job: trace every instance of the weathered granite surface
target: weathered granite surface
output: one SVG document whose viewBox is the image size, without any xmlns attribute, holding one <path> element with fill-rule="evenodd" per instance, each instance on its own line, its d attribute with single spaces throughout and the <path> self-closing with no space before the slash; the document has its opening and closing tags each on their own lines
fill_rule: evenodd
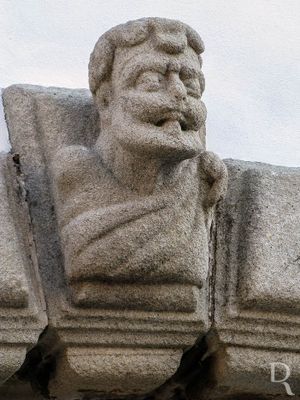
<svg viewBox="0 0 300 400">
<path fill-rule="evenodd" d="M 88 92 L 23 86 L 14 86 L 5 90 L 3 97 L 13 150 L 19 156 L 26 183 L 39 264 L 47 302 L 50 326 L 56 330 L 61 346 L 62 361 L 58 365 L 55 381 L 51 388 L 51 393 L 63 396 L 79 390 L 93 390 L 123 394 L 146 393 L 160 385 L 176 371 L 183 351 L 208 330 L 207 296 L 209 267 L 209 238 L 214 206 L 225 193 L 227 182 L 226 166 L 215 154 L 205 151 L 205 107 L 201 100 L 204 85 L 200 54 L 203 50 L 203 44 L 197 33 L 178 21 L 151 18 L 128 23 L 112 29 L 99 39 L 91 56 L 89 71 L 94 104 Z M 125 381 L 115 367 L 121 359 Z"/>
<path fill-rule="evenodd" d="M 91 400 L 121 398 L 156 400 L 197 399 L 287 399 L 286 387 L 281 383 L 271 383 L 270 363 L 283 362 L 291 371 L 288 381 L 296 399 L 300 392 L 299 298 L 300 216 L 300 169 L 230 160 L 223 162 L 214 154 L 205 150 L 205 107 L 200 99 L 204 86 L 201 65 L 202 41 L 192 29 L 176 21 L 149 18 L 113 28 L 99 39 L 92 54 L 89 68 L 91 91 L 16 85 L 5 89 L 3 97 L 14 162 L 8 154 L 1 158 L 0 185 L 1 207 L 0 269 L 5 271 L 0 278 L 1 298 L 0 319 L 0 378 L 5 382 L 0 388 L 0 400 L 41 399 L 48 396 L 63 400 Z M 223 199 L 227 182 L 226 164 L 229 174 L 228 195 Z M 47 321 L 44 312 L 43 293 L 47 303 Z"/>
<path fill-rule="evenodd" d="M 21 367 L 25 359 L 26 353 L 37 341 L 39 336 L 47 324 L 44 300 L 41 290 L 35 255 L 34 243 L 30 231 L 30 219 L 28 211 L 22 177 L 16 168 L 11 156 L 1 153 L 0 158 L 0 285 L 0 384 L 2 384 Z"/>
<path fill-rule="evenodd" d="M 214 325 L 227 356 L 220 355 L 220 367 L 223 373 L 217 373 L 223 395 L 244 392 L 287 396 L 283 385 L 271 383 L 270 376 L 270 363 L 281 362 L 286 364 L 290 369 L 291 374 L 288 380 L 295 394 L 300 395 L 300 317 L 299 313 L 300 291 L 300 168 L 290 168 L 250 162 L 227 160 L 226 164 L 229 172 L 229 186 L 225 201 L 220 204 L 216 220 L 215 285 L 213 293 L 214 301 Z M 278 376 L 285 377 L 285 368 L 278 368 Z"/>
</svg>

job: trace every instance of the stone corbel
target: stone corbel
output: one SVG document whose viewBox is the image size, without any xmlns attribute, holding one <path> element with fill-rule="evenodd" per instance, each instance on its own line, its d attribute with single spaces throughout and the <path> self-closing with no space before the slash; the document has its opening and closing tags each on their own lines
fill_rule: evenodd
<svg viewBox="0 0 300 400">
<path fill-rule="evenodd" d="M 4 92 L 4 104 L 13 150 L 20 158 L 20 167 L 25 178 L 38 261 L 47 303 L 49 325 L 56 333 L 60 349 L 57 358 L 56 376 L 49 382 L 49 392 L 61 399 L 80 392 L 115 393 L 126 395 L 147 393 L 159 386 L 173 375 L 178 368 L 183 351 L 193 345 L 197 339 L 208 331 L 208 248 L 205 255 L 207 262 L 201 274 L 202 285 L 173 283 L 157 280 L 153 282 L 122 282 L 110 283 L 104 280 L 75 281 L 66 266 L 66 254 L 59 228 L 59 214 L 61 210 L 57 201 L 57 162 L 63 162 L 59 155 L 62 149 L 74 146 L 91 147 L 97 138 L 98 117 L 88 91 L 36 87 L 23 85 L 9 87 Z M 75 162 L 74 171 L 80 175 L 84 170 L 78 170 Z M 202 239 L 204 244 L 210 239 L 206 235 Z M 207 169 L 212 163 L 212 159 L 208 158 Z"/>
<path fill-rule="evenodd" d="M 95 142 L 97 134 L 97 116 L 89 93 L 83 90 L 47 89 L 29 86 L 15 86 L 5 90 L 4 102 L 13 148 L 16 154 L 14 163 L 8 155 L 1 158 L 1 222 L 1 238 L 8 238 L 0 247 L 3 273 L 0 278 L 1 318 L 1 357 L 0 374 L 2 381 L 8 379 L 22 364 L 27 350 L 33 345 L 46 322 L 39 290 L 34 283 L 40 281 L 33 266 L 39 264 L 44 288 L 46 293 L 50 327 L 54 330 L 59 348 L 56 374 L 49 384 L 49 391 L 60 399 L 67 399 L 80 393 L 93 398 L 93 393 L 112 393 L 125 396 L 151 392 L 174 374 L 178 367 L 183 351 L 191 346 L 199 335 L 204 337 L 212 322 L 213 332 L 207 349 L 196 354 L 194 369 L 206 350 L 210 376 L 214 383 L 214 388 L 201 386 L 201 392 L 194 390 L 192 398 L 223 399 L 234 399 L 247 394 L 250 399 L 273 395 L 286 400 L 287 396 L 285 385 L 271 382 L 271 364 L 274 363 L 279 377 L 286 374 L 286 369 L 280 369 L 280 362 L 291 370 L 287 381 L 293 393 L 300 394 L 299 319 L 299 277 L 300 175 L 299 168 L 285 168 L 256 163 L 228 160 L 229 184 L 227 198 L 219 205 L 214 226 L 214 241 L 210 245 L 209 285 L 202 288 L 171 283 L 164 284 L 118 283 L 73 281 L 64 266 L 56 212 L 55 176 L 53 165 L 63 147 L 76 145 L 86 147 Z M 25 208 L 21 213 L 16 205 L 20 200 Z M 28 250 L 22 243 L 23 238 L 29 238 Z M 183 375 L 185 380 L 194 374 L 192 370 Z M 25 209 L 29 204 L 30 220 Z M 142 297 L 141 287 L 148 289 Z M 19 221 L 26 221 L 21 230 Z M 171 388 L 180 386 L 171 381 Z M 24 320 L 28 329 L 23 329 Z"/>
</svg>

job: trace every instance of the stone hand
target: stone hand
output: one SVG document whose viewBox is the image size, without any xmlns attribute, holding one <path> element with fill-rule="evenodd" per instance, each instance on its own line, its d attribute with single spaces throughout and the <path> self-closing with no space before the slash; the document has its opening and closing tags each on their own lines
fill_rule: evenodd
<svg viewBox="0 0 300 400">
<path fill-rule="evenodd" d="M 200 160 L 201 171 L 203 175 L 204 180 L 209 184 L 209 189 L 204 199 L 203 204 L 205 208 L 213 207 L 217 202 L 223 198 L 226 192 L 228 180 L 228 175 L 226 166 L 224 163 L 215 153 L 207 151 L 203 151 L 199 156 Z"/>
</svg>

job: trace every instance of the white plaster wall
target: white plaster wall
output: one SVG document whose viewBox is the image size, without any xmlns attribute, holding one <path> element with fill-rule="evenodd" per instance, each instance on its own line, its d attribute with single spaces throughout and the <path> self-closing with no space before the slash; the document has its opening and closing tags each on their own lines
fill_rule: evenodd
<svg viewBox="0 0 300 400">
<path fill-rule="evenodd" d="M 300 0 L 129 0 L 125 1 L 109 0 L 0 0 L 0 87 L 5 87 L 14 83 L 30 83 L 48 86 L 87 87 L 87 66 L 89 55 L 98 36 L 111 27 L 128 20 L 146 16 L 159 16 L 179 19 L 189 24 L 199 32 L 205 42 L 204 71 L 206 78 L 206 91 L 204 97 L 208 110 L 207 132 L 208 136 L 208 147 L 222 156 L 250 160 L 254 160 L 290 166 L 300 166 L 300 102 L 299 98 L 300 84 L 299 74 L 300 56 L 299 36 Z M 6 133 L 0 110 L 0 149 L 7 149 Z"/>
</svg>

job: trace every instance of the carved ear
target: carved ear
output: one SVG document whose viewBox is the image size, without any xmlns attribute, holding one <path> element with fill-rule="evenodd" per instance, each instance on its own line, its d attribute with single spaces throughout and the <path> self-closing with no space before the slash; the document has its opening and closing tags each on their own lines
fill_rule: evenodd
<svg viewBox="0 0 300 400">
<path fill-rule="evenodd" d="M 98 106 L 103 109 L 103 108 L 107 108 L 110 105 L 112 96 L 111 90 L 111 86 L 110 82 L 106 81 L 104 82 L 102 82 L 99 88 L 96 93 L 96 97 Z"/>
</svg>

